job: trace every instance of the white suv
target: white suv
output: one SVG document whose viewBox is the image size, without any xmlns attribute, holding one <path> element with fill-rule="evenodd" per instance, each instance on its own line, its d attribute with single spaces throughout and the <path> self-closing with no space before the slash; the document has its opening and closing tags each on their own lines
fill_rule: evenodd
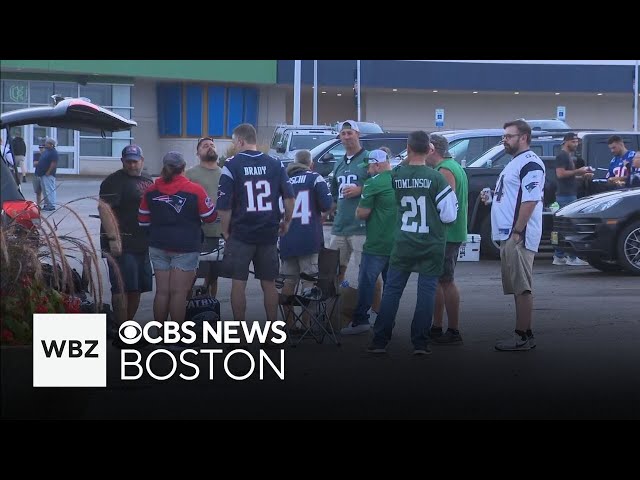
<svg viewBox="0 0 640 480">
<path fill-rule="evenodd" d="M 280 160 L 289 159 L 293 159 L 296 150 L 303 149 L 310 150 L 321 143 L 336 138 L 337 132 L 329 126 L 314 126 L 304 125 L 298 126 L 282 125 L 275 128 L 270 147 L 269 155 Z"/>
</svg>

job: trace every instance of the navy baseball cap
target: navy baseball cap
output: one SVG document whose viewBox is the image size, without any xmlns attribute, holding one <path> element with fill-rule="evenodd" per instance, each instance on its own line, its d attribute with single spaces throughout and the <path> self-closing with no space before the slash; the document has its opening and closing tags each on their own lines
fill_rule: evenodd
<svg viewBox="0 0 640 480">
<path fill-rule="evenodd" d="M 137 145 L 131 144 L 133 145 L 127 145 L 122 151 L 122 160 L 129 160 L 140 161 L 143 157 L 143 153 L 141 148 Z"/>
</svg>

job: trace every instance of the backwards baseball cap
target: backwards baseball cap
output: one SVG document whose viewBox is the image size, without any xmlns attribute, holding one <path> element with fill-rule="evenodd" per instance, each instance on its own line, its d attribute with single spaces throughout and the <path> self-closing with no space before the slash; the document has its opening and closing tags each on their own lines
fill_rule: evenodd
<svg viewBox="0 0 640 480">
<path fill-rule="evenodd" d="M 577 134 L 573 132 L 568 132 L 570 133 L 566 133 L 563 138 L 563 143 L 567 141 L 572 141 L 570 140 L 578 139 L 578 135 Z"/>
<path fill-rule="evenodd" d="M 346 120 L 340 124 L 339 131 L 341 131 L 344 129 L 350 129 L 358 132 L 360 131 L 358 125 L 355 121 L 351 120 Z"/>
<path fill-rule="evenodd" d="M 448 141 L 444 136 L 434 133 L 430 134 L 430 141 L 434 146 L 435 151 L 444 158 L 452 156 L 448 150 L 449 145 Z"/>
<path fill-rule="evenodd" d="M 142 149 L 137 145 L 132 144 L 124 147 L 121 156 L 122 160 L 131 160 L 138 161 L 142 160 L 143 154 Z"/>
<path fill-rule="evenodd" d="M 166 166 L 180 167 L 187 164 L 186 163 L 183 156 L 180 152 L 173 151 L 169 151 L 163 158 L 163 165 Z"/>
<path fill-rule="evenodd" d="M 383 163 L 388 161 L 387 153 L 385 151 L 378 149 L 370 151 L 365 163 L 368 164 Z"/>
</svg>

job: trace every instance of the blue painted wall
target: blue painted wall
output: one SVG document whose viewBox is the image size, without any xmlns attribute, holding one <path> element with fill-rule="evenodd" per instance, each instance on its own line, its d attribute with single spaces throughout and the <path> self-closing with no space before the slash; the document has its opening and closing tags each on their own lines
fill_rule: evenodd
<svg viewBox="0 0 640 480">
<path fill-rule="evenodd" d="M 361 82 L 363 87 L 395 88 L 406 89 L 436 89 L 477 91 L 529 91 L 629 93 L 633 90 L 633 66 L 573 65 L 460 63 L 454 62 L 420 62 L 389 60 L 361 60 Z M 353 86 L 356 60 L 318 60 L 318 84 L 325 86 Z M 278 60 L 277 65 L 277 84 L 293 84 L 294 60 Z M 303 60 L 302 65 L 302 84 L 313 85 L 313 60 Z"/>
</svg>

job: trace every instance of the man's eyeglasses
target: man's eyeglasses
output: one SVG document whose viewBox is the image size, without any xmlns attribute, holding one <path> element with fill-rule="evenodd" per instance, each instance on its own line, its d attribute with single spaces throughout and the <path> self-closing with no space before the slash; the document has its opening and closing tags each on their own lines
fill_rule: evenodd
<svg viewBox="0 0 640 480">
<path fill-rule="evenodd" d="M 506 140 L 510 140 L 512 138 L 521 136 L 523 134 L 504 134 L 503 136 L 502 134 L 502 139 Z"/>
<path fill-rule="evenodd" d="M 213 139 L 214 138 L 208 137 L 203 137 L 199 139 L 197 144 L 197 148 L 199 148 L 200 144 L 204 141 L 212 141 L 210 142 L 215 143 Z"/>
</svg>

